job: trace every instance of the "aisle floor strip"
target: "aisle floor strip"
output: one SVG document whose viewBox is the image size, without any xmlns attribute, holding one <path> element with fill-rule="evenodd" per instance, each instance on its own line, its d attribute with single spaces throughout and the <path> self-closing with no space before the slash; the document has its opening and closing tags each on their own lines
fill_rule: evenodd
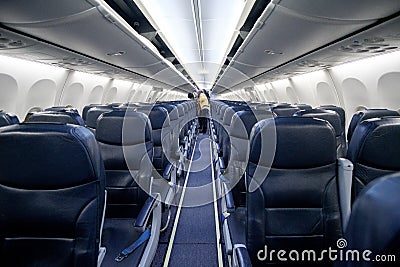
<svg viewBox="0 0 400 267">
<path fill-rule="evenodd" d="M 168 267 L 168 266 L 170 259 L 174 241 L 181 212 L 182 206 L 184 199 L 187 185 L 189 176 L 194 154 L 195 149 L 193 149 L 190 161 L 186 175 L 184 185 L 182 191 L 181 197 L 179 202 L 177 211 L 173 227 L 166 254 L 164 262 L 163 267 Z M 196 147 L 197 141 L 196 139 L 194 146 L 195 147 Z"/>
<path fill-rule="evenodd" d="M 219 218 L 219 214 L 217 202 L 218 200 L 216 192 L 216 187 L 215 183 L 216 183 L 214 170 L 213 159 L 212 140 L 210 140 L 210 155 L 211 163 L 212 181 L 214 204 L 215 227 L 216 233 L 216 241 L 217 249 L 218 261 L 218 265 L 219 267 L 223 267 L 223 260 L 222 253 L 221 238 L 220 229 Z"/>
</svg>

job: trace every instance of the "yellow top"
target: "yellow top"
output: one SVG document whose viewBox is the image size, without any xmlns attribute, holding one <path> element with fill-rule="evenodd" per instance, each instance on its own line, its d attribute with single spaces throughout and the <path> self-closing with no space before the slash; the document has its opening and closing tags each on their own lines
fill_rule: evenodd
<svg viewBox="0 0 400 267">
<path fill-rule="evenodd" d="M 207 96 L 203 93 L 201 93 L 199 97 L 199 103 L 200 109 L 202 109 L 207 106 L 208 108 L 209 106 L 209 102 Z"/>
</svg>

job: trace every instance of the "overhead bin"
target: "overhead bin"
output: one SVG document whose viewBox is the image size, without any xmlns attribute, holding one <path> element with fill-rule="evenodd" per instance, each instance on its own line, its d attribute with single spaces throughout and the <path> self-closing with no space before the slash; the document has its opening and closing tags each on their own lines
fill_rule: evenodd
<svg viewBox="0 0 400 267">
<path fill-rule="evenodd" d="M 156 77 L 158 73 L 163 72 L 158 78 L 162 78 L 161 82 L 166 83 L 174 87 L 184 85 L 189 83 L 187 79 L 180 75 L 173 65 L 169 65 L 166 59 L 162 57 L 152 43 L 136 32 L 114 11 L 102 0 L 79 1 L 75 0 L 56 1 L 46 0 L 39 4 L 31 1 L 5 2 L 0 2 L 0 22 L 6 27 L 28 35 L 33 36 L 47 42 L 82 54 L 150 78 Z M 165 77 L 178 77 L 175 79 L 165 79 Z"/>
<path fill-rule="evenodd" d="M 316 51 L 328 45 L 373 26 L 389 18 L 400 11 L 400 2 L 387 0 L 378 2 L 370 0 L 366 1 L 361 0 L 351 1 L 341 1 L 284 0 L 280 1 L 276 0 L 269 4 L 231 61 L 225 72 L 217 83 L 230 88 L 246 80 L 250 79 L 290 62 L 311 52 Z M 233 74 L 238 72 L 246 73 L 239 78 Z M 237 78 L 232 79 L 233 75 Z"/>
</svg>

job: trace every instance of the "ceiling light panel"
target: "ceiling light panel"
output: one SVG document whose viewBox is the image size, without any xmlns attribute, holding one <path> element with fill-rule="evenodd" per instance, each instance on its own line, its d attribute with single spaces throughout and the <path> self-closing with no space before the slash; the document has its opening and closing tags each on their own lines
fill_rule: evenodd
<svg viewBox="0 0 400 267">
<path fill-rule="evenodd" d="M 253 1 L 233 0 L 162 0 L 134 0 L 142 10 L 152 23 L 171 50 L 176 56 L 187 72 L 200 88 L 210 89 L 213 85 L 226 56 L 235 40 L 241 25 L 238 25 L 247 5 L 253 4 Z"/>
</svg>

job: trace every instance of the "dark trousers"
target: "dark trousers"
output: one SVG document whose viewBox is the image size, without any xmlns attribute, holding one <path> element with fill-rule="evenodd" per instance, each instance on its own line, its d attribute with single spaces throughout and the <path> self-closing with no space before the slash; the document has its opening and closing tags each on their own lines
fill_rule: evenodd
<svg viewBox="0 0 400 267">
<path fill-rule="evenodd" d="M 204 108 L 200 111 L 199 122 L 199 131 L 203 133 L 206 133 L 208 125 L 209 115 L 209 110 L 208 108 Z"/>
</svg>

